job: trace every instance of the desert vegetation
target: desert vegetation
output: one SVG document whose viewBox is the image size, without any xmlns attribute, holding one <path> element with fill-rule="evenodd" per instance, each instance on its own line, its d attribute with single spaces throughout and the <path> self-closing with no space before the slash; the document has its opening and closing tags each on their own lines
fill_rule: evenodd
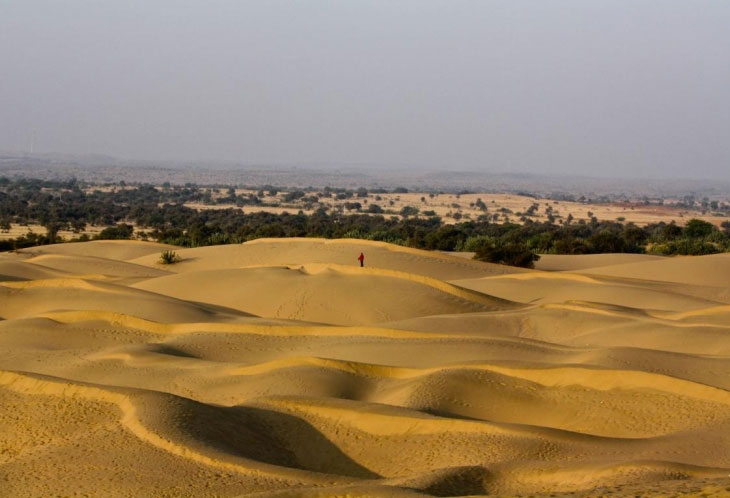
<svg viewBox="0 0 730 498">
<path fill-rule="evenodd" d="M 106 190 L 72 181 L 65 182 L 0 178 L 0 228 L 13 224 L 36 223 L 46 228 L 46 233 L 30 233 L 0 241 L 0 251 L 60 242 L 59 230 L 75 232 L 70 241 L 140 239 L 187 247 L 240 243 L 260 238 L 302 237 L 355 238 L 388 242 L 399 245 L 430 250 L 475 252 L 478 259 L 528 267 L 541 254 L 645 253 L 667 255 L 700 255 L 730 251 L 730 220 L 718 226 L 699 219 L 690 219 L 683 225 L 661 222 L 641 226 L 627 222 L 592 219 L 575 221 L 572 214 L 557 218 L 558 201 L 542 206 L 549 217 L 541 221 L 531 218 L 541 205 L 535 202 L 521 214 L 502 207 L 499 214 L 488 212 L 489 207 L 479 198 L 474 204 L 484 214 L 448 224 L 433 211 L 406 205 L 399 213 L 386 214 L 376 199 L 385 191 L 369 192 L 363 188 L 355 190 L 325 188 L 317 194 L 297 190 L 283 192 L 272 186 L 263 186 L 257 194 L 240 195 L 232 188 L 214 190 L 192 185 L 180 186 L 121 185 Z M 320 207 L 308 214 L 302 212 L 246 212 L 235 208 L 214 206 L 232 202 L 238 205 L 260 205 L 272 194 L 294 201 L 314 203 L 320 198 L 341 196 L 344 202 L 342 211 Z M 194 201 L 210 202 L 213 207 L 197 209 L 187 204 Z M 92 236 L 82 232 L 90 226 L 105 227 Z M 395 193 L 406 196 L 407 190 L 400 187 Z"/>
<path fill-rule="evenodd" d="M 176 263 L 180 261 L 179 255 L 174 251 L 170 250 L 166 250 L 160 254 L 159 263 L 164 265 L 168 265 Z"/>
</svg>

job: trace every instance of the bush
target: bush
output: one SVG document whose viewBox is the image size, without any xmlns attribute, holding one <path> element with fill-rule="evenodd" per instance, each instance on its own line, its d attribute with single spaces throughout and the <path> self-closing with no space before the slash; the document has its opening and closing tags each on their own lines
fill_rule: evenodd
<svg viewBox="0 0 730 498">
<path fill-rule="evenodd" d="M 99 240 L 121 240 L 130 239 L 133 233 L 133 226 L 121 223 L 116 226 L 112 227 L 107 227 L 94 237 Z"/>
<path fill-rule="evenodd" d="M 469 252 L 476 252 L 481 246 L 485 244 L 494 242 L 496 240 L 494 238 L 489 236 L 483 235 L 479 235 L 475 236 L 472 236 L 466 239 L 461 249 L 461 250 Z"/>
<path fill-rule="evenodd" d="M 366 238 L 364 234 L 359 230 L 358 229 L 354 229 L 345 233 L 342 237 L 342 238 L 351 239 L 364 239 Z"/>
<path fill-rule="evenodd" d="M 304 191 L 298 190 L 294 190 L 296 191 L 289 192 L 284 195 L 284 201 L 287 202 L 291 202 L 301 198 L 305 197 L 306 193 Z"/>
<path fill-rule="evenodd" d="M 534 268 L 534 262 L 539 260 L 540 256 L 535 253 L 523 242 L 504 242 L 500 240 L 486 240 L 478 246 L 474 258 L 478 260 L 483 261 L 521 267 L 530 268 Z"/>
<path fill-rule="evenodd" d="M 665 255 L 707 255 L 722 252 L 722 250 L 718 245 L 699 239 L 682 238 L 677 240 L 653 245 L 650 249 L 650 253 Z"/>
<path fill-rule="evenodd" d="M 697 219 L 690 219 L 684 228 L 684 235 L 691 238 L 699 238 L 708 236 L 712 233 L 715 228 L 713 224 Z"/>
<path fill-rule="evenodd" d="M 179 262 L 180 258 L 175 251 L 167 250 L 169 251 L 162 251 L 159 262 L 162 264 L 173 264 Z"/>
<path fill-rule="evenodd" d="M 446 225 L 428 233 L 424 236 L 422 245 L 427 249 L 433 250 L 448 251 L 461 250 L 463 245 L 464 233 L 458 227 L 451 225 Z"/>
<path fill-rule="evenodd" d="M 405 217 L 414 216 L 418 214 L 419 213 L 419 209 L 412 206 L 404 206 L 401 210 L 400 212 L 401 216 Z"/>
<path fill-rule="evenodd" d="M 619 233 L 610 229 L 605 229 L 591 235 L 588 239 L 588 243 L 592 246 L 595 253 L 619 253 L 626 252 L 626 243 Z"/>
</svg>

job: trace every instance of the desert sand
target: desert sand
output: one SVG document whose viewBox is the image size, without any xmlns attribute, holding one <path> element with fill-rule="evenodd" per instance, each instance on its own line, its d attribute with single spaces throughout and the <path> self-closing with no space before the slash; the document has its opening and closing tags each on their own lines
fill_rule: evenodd
<svg viewBox="0 0 730 498">
<path fill-rule="evenodd" d="M 0 497 L 119 496 L 131 497 L 354 496 L 721 496 L 730 494 L 730 255 L 667 258 L 637 255 L 546 256 L 534 271 L 500 266 L 448 255 L 359 240 L 267 239 L 236 245 L 183 249 L 139 241 L 100 241 L 39 247 L 0 256 Z M 175 249 L 182 261 L 168 266 L 158 263 L 161 250 Z M 360 269 L 355 258 L 364 251 L 365 267 Z"/>
</svg>

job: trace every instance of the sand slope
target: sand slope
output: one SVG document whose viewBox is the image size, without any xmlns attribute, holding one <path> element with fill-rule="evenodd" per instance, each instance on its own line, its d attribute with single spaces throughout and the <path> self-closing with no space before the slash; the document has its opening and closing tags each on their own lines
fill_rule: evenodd
<svg viewBox="0 0 730 498">
<path fill-rule="evenodd" d="M 536 269 L 547 271 L 573 271 L 586 269 L 603 267 L 613 265 L 644 262 L 664 259 L 660 256 L 643 254 L 617 253 L 609 254 L 592 254 L 576 256 L 574 255 L 556 255 L 552 254 L 542 255 L 535 265 Z"/>
<path fill-rule="evenodd" d="M 55 278 L 65 276 L 66 272 L 31 264 L 26 264 L 24 261 L 0 260 L 0 281 L 16 281 L 42 279 Z"/>
<path fill-rule="evenodd" d="M 299 265 L 319 263 L 325 264 L 354 265 L 360 252 L 364 253 L 366 267 L 380 268 L 421 275 L 443 280 L 463 278 L 474 278 L 500 274 L 525 272 L 521 269 L 478 262 L 437 252 L 430 252 L 393 245 L 380 242 L 351 239 L 333 240 L 307 238 L 293 239 L 260 239 L 238 245 L 229 245 L 177 250 L 182 259 L 181 263 L 170 267 L 170 271 L 181 272 L 248 267 L 252 266 Z M 134 263 L 156 267 L 159 254 L 155 253 L 133 259 Z"/>
<path fill-rule="evenodd" d="M 702 286 L 727 287 L 730 277 L 730 254 L 717 254 L 693 257 L 689 256 L 680 256 L 672 258 L 663 258 L 656 260 L 627 263 L 582 269 L 581 273 L 619 277 L 698 285 Z"/>
<path fill-rule="evenodd" d="M 220 270 L 195 271 L 145 280 L 135 287 L 179 298 L 220 305 L 262 316 L 347 325 L 361 325 L 443 313 L 465 313 L 512 307 L 510 303 L 465 290 L 428 277 L 378 268 L 365 268 L 337 265 L 310 264 L 301 266 L 275 267 L 270 266 Z"/>
<path fill-rule="evenodd" d="M 94 242 L 44 247 L 0 257 L 0 496 L 341 496 L 586 495 L 626 496 L 689 493 L 721 496 L 730 489 L 730 297 L 729 257 L 673 258 L 564 257 L 545 265 L 560 272 L 516 270 L 451 256 L 355 240 L 294 240 L 264 240 L 235 246 L 177 249 L 184 261 L 167 267 L 156 263 L 163 245 L 131 242 Z M 355 266 L 360 250 L 366 253 L 366 268 Z"/>
<path fill-rule="evenodd" d="M 147 255 L 153 255 L 158 258 L 160 252 L 166 250 L 173 250 L 177 249 L 176 247 L 158 243 L 137 241 L 117 240 L 100 240 L 80 243 L 57 244 L 30 248 L 21 250 L 20 253 L 31 255 L 59 254 L 64 255 L 102 257 L 109 259 L 123 261 L 127 261 Z"/>
<path fill-rule="evenodd" d="M 603 278 L 597 275 L 587 276 L 574 273 L 556 273 L 532 272 L 526 273 L 473 279 L 455 280 L 450 282 L 457 286 L 518 302 L 539 304 L 575 301 L 593 302 L 647 310 L 662 310 L 673 311 L 699 309 L 721 304 L 726 302 L 727 296 L 721 292 L 714 293 L 704 298 L 696 296 L 693 288 L 683 288 L 660 286 L 655 284 L 639 283 L 627 279 Z"/>
</svg>

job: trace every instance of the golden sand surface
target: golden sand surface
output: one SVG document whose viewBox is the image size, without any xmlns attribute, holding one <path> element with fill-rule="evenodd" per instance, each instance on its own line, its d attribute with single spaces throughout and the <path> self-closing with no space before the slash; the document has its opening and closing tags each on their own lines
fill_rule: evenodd
<svg viewBox="0 0 730 498">
<path fill-rule="evenodd" d="M 0 255 L 0 497 L 98 496 L 129 497 L 303 497 L 532 496 L 730 496 L 730 255 L 667 258 L 637 255 L 546 256 L 533 271 L 489 264 L 458 256 L 360 240 L 264 239 L 243 244 L 186 249 L 139 241 L 100 241 L 38 247 Z M 159 264 L 160 252 L 175 249 L 181 261 L 171 265 Z M 355 259 L 365 253 L 364 269 Z"/>
</svg>

